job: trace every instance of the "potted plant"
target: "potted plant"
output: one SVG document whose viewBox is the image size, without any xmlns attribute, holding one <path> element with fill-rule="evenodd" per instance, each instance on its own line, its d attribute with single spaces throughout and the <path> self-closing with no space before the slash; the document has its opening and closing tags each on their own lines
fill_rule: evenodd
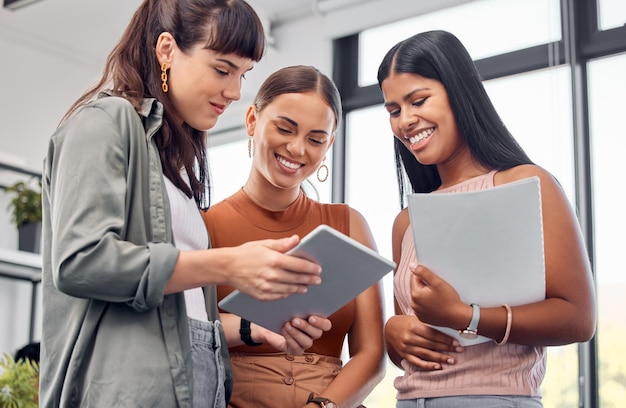
<svg viewBox="0 0 626 408">
<path fill-rule="evenodd" d="M 9 204 L 9 208 L 12 212 L 11 220 L 19 232 L 19 249 L 27 251 L 40 253 L 41 228 L 42 212 L 41 189 L 41 181 L 39 178 L 36 183 L 36 188 L 31 187 L 32 183 L 21 181 L 5 188 L 6 193 L 14 194 Z"/>
<path fill-rule="evenodd" d="M 0 360 L 0 408 L 36 408 L 38 404 L 39 368 L 38 363 L 28 358 L 15 361 L 13 357 L 7 353 Z"/>
</svg>

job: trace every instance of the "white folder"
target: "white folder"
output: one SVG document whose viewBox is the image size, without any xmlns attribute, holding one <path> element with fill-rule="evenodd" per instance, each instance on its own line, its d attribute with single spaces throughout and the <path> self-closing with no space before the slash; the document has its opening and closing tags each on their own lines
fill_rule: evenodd
<svg viewBox="0 0 626 408">
<path fill-rule="evenodd" d="M 495 307 L 506 303 L 512 306 L 530 303 L 545 299 L 545 272 L 540 188 L 538 177 L 532 177 L 485 190 L 455 193 L 412 194 L 408 196 L 409 213 L 418 261 L 452 285 L 466 304 L 475 303 L 483 307 Z M 449 328 L 437 327 L 441 331 L 455 337 L 464 345 L 476 344 L 492 340 L 483 336 L 470 340 L 459 337 L 458 331 Z"/>
</svg>

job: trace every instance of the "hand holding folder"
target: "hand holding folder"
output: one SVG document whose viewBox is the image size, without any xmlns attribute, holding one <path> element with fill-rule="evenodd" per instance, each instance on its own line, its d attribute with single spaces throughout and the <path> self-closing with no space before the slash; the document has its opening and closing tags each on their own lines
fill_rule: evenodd
<svg viewBox="0 0 626 408">
<path fill-rule="evenodd" d="M 484 307 L 494 307 L 506 303 L 512 306 L 535 302 L 545 298 L 545 272 L 540 188 L 538 176 L 484 190 L 456 193 L 413 194 L 408 196 L 409 212 L 418 261 L 453 286 L 465 304 L 475 303 Z M 475 344 L 491 340 L 483 336 L 469 340 L 460 337 L 458 331 L 443 327 L 436 328 L 456 338 L 464 345 Z"/>
</svg>

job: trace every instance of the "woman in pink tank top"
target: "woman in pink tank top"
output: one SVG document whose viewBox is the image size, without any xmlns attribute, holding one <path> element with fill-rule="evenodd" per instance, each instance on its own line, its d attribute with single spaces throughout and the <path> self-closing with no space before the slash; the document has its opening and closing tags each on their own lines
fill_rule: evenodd
<svg viewBox="0 0 626 408">
<path fill-rule="evenodd" d="M 531 177 L 539 177 L 543 227 L 545 274 L 545 299 L 528 304 L 467 305 L 455 289 L 425 265 L 420 265 L 416 256 L 407 207 L 397 215 L 393 228 L 393 256 L 397 266 L 394 277 L 395 315 L 386 322 L 385 335 L 389 357 L 405 373 L 393 382 L 397 390 L 397 407 L 542 407 L 540 389 L 545 372 L 545 347 L 587 341 L 593 336 L 595 328 L 595 301 L 590 265 L 575 215 L 558 183 L 551 174 L 531 161 L 506 128 L 489 99 L 469 54 L 456 37 L 444 31 L 432 31 L 415 35 L 395 45 L 384 58 L 379 68 L 378 79 L 394 136 L 401 206 L 405 207 L 405 193 L 457 192 L 479 190 Z M 461 346 L 458 340 L 430 326 L 442 326 L 474 338 L 479 334 L 493 340 L 474 345 Z"/>
</svg>

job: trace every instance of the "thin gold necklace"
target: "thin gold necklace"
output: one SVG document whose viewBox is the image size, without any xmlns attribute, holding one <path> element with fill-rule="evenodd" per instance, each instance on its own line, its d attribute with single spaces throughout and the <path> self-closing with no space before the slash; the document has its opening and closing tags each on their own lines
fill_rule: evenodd
<svg viewBox="0 0 626 408">
<path fill-rule="evenodd" d="M 303 192 L 302 189 L 299 189 L 299 193 L 297 197 L 291 202 L 287 205 L 278 209 L 272 208 L 272 206 L 266 204 L 261 200 L 257 197 L 254 196 L 246 185 L 244 185 L 243 188 L 244 193 L 258 206 L 264 209 L 271 211 L 283 211 L 290 207 L 294 203 L 298 200 Z"/>
</svg>

